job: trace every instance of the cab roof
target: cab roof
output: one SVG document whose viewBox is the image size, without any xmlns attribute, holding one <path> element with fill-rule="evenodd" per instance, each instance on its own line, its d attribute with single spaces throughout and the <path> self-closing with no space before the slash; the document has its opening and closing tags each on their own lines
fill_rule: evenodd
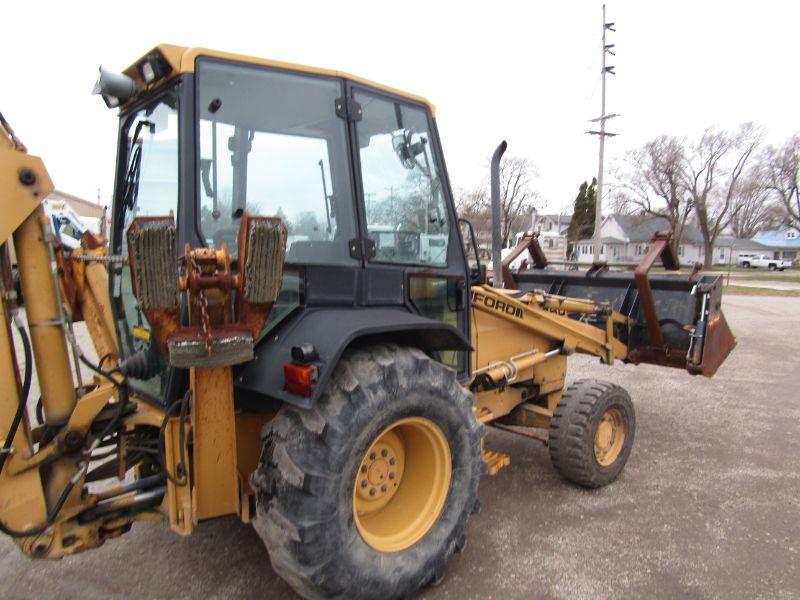
<svg viewBox="0 0 800 600">
<path fill-rule="evenodd" d="M 145 54 L 125 70 L 125 74 L 133 78 L 142 89 L 159 85 L 162 80 L 148 86 L 144 83 L 136 67 L 143 61 L 154 56 L 159 56 L 164 59 L 172 70 L 167 78 L 184 73 L 194 73 L 195 69 L 196 59 L 200 57 L 209 57 L 249 64 L 258 65 L 312 74 L 341 78 L 393 94 L 427 106 L 435 117 L 435 107 L 430 101 L 421 96 L 407 92 L 341 71 L 232 53 L 199 47 L 187 47 L 168 44 L 160 44 Z"/>
</svg>

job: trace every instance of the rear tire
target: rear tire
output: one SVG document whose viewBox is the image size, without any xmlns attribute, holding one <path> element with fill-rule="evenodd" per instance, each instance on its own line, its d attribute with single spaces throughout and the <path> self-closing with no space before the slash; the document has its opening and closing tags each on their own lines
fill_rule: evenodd
<svg viewBox="0 0 800 600">
<path fill-rule="evenodd" d="M 742 267 L 745 268 L 750 268 L 750 263 L 746 261 L 745 260 L 742 264 Z"/>
<path fill-rule="evenodd" d="M 777 266 L 774 264 L 769 264 L 769 269 L 770 271 L 774 271 L 777 270 Z"/>
<path fill-rule="evenodd" d="M 576 381 L 566 390 L 558 403 L 551 421 L 549 436 L 549 451 L 553 466 L 565 479 L 587 488 L 598 488 L 614 481 L 622 471 L 630 454 L 635 434 L 635 416 L 633 404 L 627 391 L 617 385 L 593 379 Z"/>
<path fill-rule="evenodd" d="M 305 598 L 406 598 L 424 585 L 442 580 L 446 559 L 464 545 L 467 519 L 478 506 L 477 493 L 480 476 L 485 470 L 481 449 L 483 429 L 472 411 L 473 396 L 457 382 L 455 372 L 415 349 L 386 344 L 347 351 L 315 407 L 307 411 L 286 404 L 265 429 L 265 442 L 259 466 L 252 478 L 257 500 L 256 528 L 266 545 L 274 570 Z M 397 497 L 403 500 L 394 506 L 409 507 L 419 495 L 431 493 L 442 501 L 429 503 L 418 513 L 424 524 L 416 528 L 391 514 L 374 528 L 363 529 L 368 518 L 353 509 L 369 502 L 373 484 L 376 497 L 386 493 L 389 502 L 375 511 L 389 510 Z M 414 455 L 422 457 L 421 465 L 437 448 L 450 457 L 448 479 L 413 479 Z M 386 462 L 392 458 L 391 446 L 377 445 L 389 435 L 405 443 L 404 465 L 389 482 L 392 469 L 376 468 L 375 484 L 370 461 L 380 461 L 387 446 Z M 421 452 L 408 450 L 428 434 L 435 442 Z M 400 487 L 392 492 L 391 483 L 400 480 Z"/>
</svg>

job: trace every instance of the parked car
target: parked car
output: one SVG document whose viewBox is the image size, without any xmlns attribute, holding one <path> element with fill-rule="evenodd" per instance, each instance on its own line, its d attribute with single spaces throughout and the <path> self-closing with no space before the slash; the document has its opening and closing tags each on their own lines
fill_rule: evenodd
<svg viewBox="0 0 800 600">
<path fill-rule="evenodd" d="M 781 271 L 792 266 L 792 261 L 784 259 L 777 259 L 773 258 L 768 255 L 754 255 L 748 256 L 740 257 L 739 262 L 741 267 L 749 268 L 765 267 L 772 271 L 778 270 Z"/>
</svg>

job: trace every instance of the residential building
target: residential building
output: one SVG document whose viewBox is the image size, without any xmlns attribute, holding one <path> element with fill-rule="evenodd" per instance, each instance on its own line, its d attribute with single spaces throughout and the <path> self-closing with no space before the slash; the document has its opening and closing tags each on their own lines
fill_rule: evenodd
<svg viewBox="0 0 800 600">
<path fill-rule="evenodd" d="M 742 257 L 751 255 L 772 254 L 773 250 L 766 246 L 754 240 L 737 238 L 729 236 L 720 236 L 716 242 L 714 250 L 714 264 L 721 265 L 739 265 L 742 261 Z"/>
<path fill-rule="evenodd" d="M 792 227 L 784 227 L 783 229 L 764 231 L 758 233 L 753 237 L 753 241 L 757 242 L 766 247 L 772 252 L 772 258 L 796 261 L 800 255 L 800 234 L 796 228 Z"/>
<path fill-rule="evenodd" d="M 600 260 L 610 263 L 622 263 L 631 264 L 638 263 L 648 252 L 651 239 L 656 232 L 671 229 L 666 218 L 647 215 L 634 215 L 612 214 L 604 217 L 601 227 L 601 251 Z M 702 262 L 704 253 L 702 236 L 699 229 L 688 223 L 684 228 L 680 243 L 677 249 L 679 259 L 682 264 L 691 265 L 697 262 Z M 581 239 L 573 244 L 574 256 L 580 264 L 591 264 L 594 260 L 594 241 L 590 239 Z"/>
<path fill-rule="evenodd" d="M 562 235 L 566 235 L 571 219 L 571 214 L 536 214 L 534 226 L 534 230 L 542 233 L 549 232 L 556 232 Z"/>
<path fill-rule="evenodd" d="M 562 262 L 566 260 L 567 242 L 566 234 L 560 234 L 556 231 L 539 231 L 539 244 L 548 262 Z M 515 236 L 513 245 L 503 250 L 503 256 L 508 255 L 513 247 L 520 243 L 526 232 L 518 232 Z M 511 264 L 511 268 L 517 268 L 521 265 L 523 261 L 529 261 L 528 253 L 524 253 Z"/>
<path fill-rule="evenodd" d="M 548 261 L 553 262 L 562 262 L 566 260 L 567 252 L 567 236 L 571 215 L 561 214 L 541 214 L 534 212 L 532 216 L 532 229 L 539 233 L 539 243 Z M 513 245 L 519 244 L 525 232 L 518 232 L 515 236 Z M 527 255 L 523 255 L 512 264 L 512 268 L 518 267 L 522 261 L 527 259 Z"/>
<path fill-rule="evenodd" d="M 649 249 L 649 243 L 655 232 L 670 229 L 668 221 L 664 218 L 645 215 L 625 215 L 613 214 L 604 217 L 602 225 L 601 260 L 610 263 L 637 264 Z M 796 260 L 800 254 L 800 233 L 795 229 L 787 227 L 779 230 L 759 232 L 751 239 L 743 239 L 726 236 L 719 236 L 714 246 L 713 265 L 739 265 L 744 255 L 767 254 L 774 258 Z M 704 261 L 704 246 L 701 231 L 692 224 L 686 224 L 677 250 L 680 263 L 687 266 Z M 594 261 L 593 239 L 582 239 L 573 244 L 576 260 L 582 264 L 590 264 Z"/>
</svg>

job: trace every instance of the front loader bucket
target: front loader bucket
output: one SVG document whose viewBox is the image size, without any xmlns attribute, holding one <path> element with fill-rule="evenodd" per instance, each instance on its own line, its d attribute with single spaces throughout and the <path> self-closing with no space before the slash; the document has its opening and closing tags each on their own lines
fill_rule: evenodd
<svg viewBox="0 0 800 600">
<path fill-rule="evenodd" d="M 627 361 L 634 363 L 648 363 L 687 369 L 690 373 L 712 376 L 737 344 L 721 310 L 722 277 L 717 275 L 691 276 L 684 274 L 649 274 L 645 271 L 619 272 L 597 269 L 586 271 L 560 271 L 541 269 L 532 269 L 513 274 L 512 278 L 518 289 L 525 291 L 539 290 L 552 294 L 610 303 L 612 309 L 630 318 L 631 326 L 619 338 L 628 345 Z"/>
</svg>

